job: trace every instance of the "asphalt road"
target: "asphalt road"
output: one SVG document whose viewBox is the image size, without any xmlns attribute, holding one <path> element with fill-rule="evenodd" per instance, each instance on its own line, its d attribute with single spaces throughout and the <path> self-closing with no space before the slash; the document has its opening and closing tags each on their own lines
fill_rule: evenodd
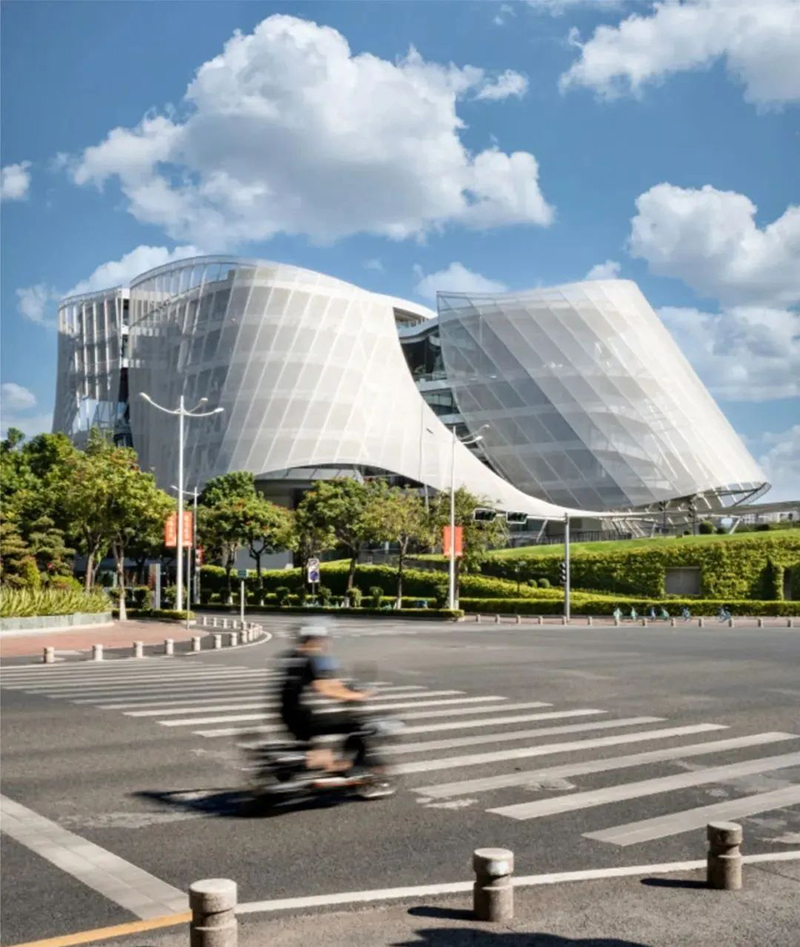
<svg viewBox="0 0 800 947">
<path fill-rule="evenodd" d="M 11 944 L 137 919 L 201 876 L 237 879 L 241 902 L 466 880 L 473 847 L 502 846 L 515 850 L 517 875 L 703 858 L 704 825 L 724 802 L 734 807 L 721 813 L 744 824 L 747 854 L 800 850 L 800 629 L 707 627 L 603 628 L 339 622 L 334 650 L 349 673 L 383 682 L 379 705 L 393 706 L 408 728 L 394 761 L 404 772 L 401 794 L 389 800 L 287 809 L 269 817 L 246 818 L 237 805 L 242 782 L 230 730 L 262 724 L 261 693 L 277 654 L 286 648 L 285 623 L 276 618 L 271 643 L 189 657 L 4 669 L 2 676 L 2 793 L 27 828 L 3 837 L 2 943 Z M 140 904 L 92 888 L 94 858 L 110 872 L 145 871 Z M 55 845 L 74 850 L 62 869 L 41 856 Z"/>
</svg>

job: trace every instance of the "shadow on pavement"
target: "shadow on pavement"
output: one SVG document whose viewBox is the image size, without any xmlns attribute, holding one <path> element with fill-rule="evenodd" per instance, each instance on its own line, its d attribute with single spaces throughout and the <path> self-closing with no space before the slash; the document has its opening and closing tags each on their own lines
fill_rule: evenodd
<svg viewBox="0 0 800 947">
<path fill-rule="evenodd" d="M 243 790 L 202 790 L 182 789 L 170 791 L 139 791 L 131 794 L 136 798 L 158 803 L 169 808 L 216 818 L 273 818 L 295 812 L 327 808 L 345 803 L 363 802 L 353 795 L 329 793 L 323 796 L 300 798 L 289 798 L 277 805 L 271 805 Z"/>
<path fill-rule="evenodd" d="M 675 888 L 704 889 L 708 888 L 707 881 L 672 879 L 657 877 L 641 879 L 641 884 L 654 887 Z"/>
<path fill-rule="evenodd" d="M 409 909 L 409 915 L 422 917 L 445 918 L 453 920 L 473 920 L 473 915 L 472 911 L 466 909 L 446 908 L 431 906 L 420 906 Z"/>
<path fill-rule="evenodd" d="M 392 947 L 650 947 L 647 944 L 614 938 L 584 939 L 574 939 L 544 932 L 521 933 L 497 932 L 473 928 L 433 928 L 415 931 L 415 940 L 393 942 Z"/>
</svg>

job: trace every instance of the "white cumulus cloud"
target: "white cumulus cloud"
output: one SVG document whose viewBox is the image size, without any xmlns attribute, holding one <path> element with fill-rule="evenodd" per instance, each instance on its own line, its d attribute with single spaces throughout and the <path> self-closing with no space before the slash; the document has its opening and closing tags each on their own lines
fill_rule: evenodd
<svg viewBox="0 0 800 947">
<path fill-rule="evenodd" d="M 730 77 L 744 86 L 744 98 L 760 107 L 777 107 L 800 100 L 800 2 L 793 0 L 688 0 L 681 3 L 665 0 L 643 10 L 637 10 L 615 26 L 599 25 L 586 43 L 581 43 L 575 31 L 571 35 L 572 42 L 580 51 L 579 58 L 561 78 L 561 90 L 582 86 L 593 90 L 601 97 L 609 99 L 628 94 L 640 96 L 647 85 L 659 82 L 675 72 L 707 68 L 717 60 L 724 60 Z"/>
<path fill-rule="evenodd" d="M 22 316 L 32 322 L 50 328 L 56 325 L 55 314 L 49 315 L 61 298 L 126 285 L 135 277 L 152 268 L 200 254 L 202 251 L 191 245 L 177 247 L 171 250 L 165 247 L 140 245 L 117 260 L 104 262 L 87 277 L 65 292 L 44 282 L 17 289 L 18 309 Z"/>
<path fill-rule="evenodd" d="M 486 293 L 503 292 L 508 288 L 504 283 L 486 277 L 468 269 L 461 262 L 453 262 L 445 269 L 425 275 L 421 267 L 417 265 L 414 270 L 418 279 L 416 290 L 421 297 L 435 300 L 437 292 L 468 293 Z"/>
<path fill-rule="evenodd" d="M 520 73 L 513 70 L 507 70 L 494 80 L 485 81 L 474 97 L 479 100 L 501 100 L 513 96 L 520 98 L 528 91 L 528 79 Z"/>
<path fill-rule="evenodd" d="M 4 382 L 0 388 L 2 395 L 2 400 L 4 409 L 22 410 L 27 410 L 36 406 L 37 402 L 36 396 L 28 388 L 13 382 Z"/>
<path fill-rule="evenodd" d="M 619 262 L 611 260 L 607 260 L 603 263 L 595 264 L 586 274 L 585 279 L 590 280 L 594 280 L 615 279 L 619 277 L 621 266 Z"/>
<path fill-rule="evenodd" d="M 266 239 L 280 232 L 306 235 L 321 242 L 356 233 L 374 233 L 397 239 L 416 237 L 451 223 L 480 228 L 517 223 L 548 225 L 554 214 L 541 193 L 537 161 L 529 152 L 502 153 L 497 147 L 472 155 L 461 141 L 460 99 L 521 94 L 520 80 L 507 72 L 497 78 L 476 67 L 426 62 L 415 49 L 393 63 L 366 52 L 354 55 L 340 32 L 293 16 L 271 15 L 248 33 L 236 32 L 217 56 L 199 66 L 179 110 L 147 115 L 135 128 L 116 128 L 70 163 L 74 182 L 101 186 L 111 178 L 119 182 L 131 213 L 140 221 L 161 226 L 174 240 L 186 240 L 211 249 Z"/>
<path fill-rule="evenodd" d="M 623 0 L 526 0 L 526 4 L 537 13 L 546 13 L 552 16 L 560 16 L 569 10 L 581 7 L 604 11 L 614 11 L 622 6 Z M 628 0 L 629 4 L 646 2 L 646 0 Z"/>
<path fill-rule="evenodd" d="M 792 305 L 800 300 L 800 206 L 789 206 L 780 218 L 760 229 L 754 219 L 757 208 L 745 195 L 728 191 L 720 191 L 708 185 L 698 189 L 685 189 L 663 182 L 639 196 L 636 201 L 637 214 L 631 221 L 630 250 L 633 256 L 646 259 L 653 274 L 680 278 L 702 296 L 715 297 L 728 304 L 747 304 Z"/>
<path fill-rule="evenodd" d="M 715 313 L 689 308 L 664 307 L 659 310 L 660 316 L 704 382 L 715 396 L 728 401 L 765 401 L 780 398 L 800 397 L 800 314 L 787 310 L 753 306 L 728 308 Z"/>
<path fill-rule="evenodd" d="M 764 452 L 759 458 L 759 462 L 773 486 L 768 499 L 774 501 L 800 499 L 800 423 L 782 432 L 776 433 L 766 432 L 760 440 L 764 447 Z"/>
<path fill-rule="evenodd" d="M 31 161 L 24 161 L 19 163 L 7 165 L 0 170 L 0 200 L 25 200 L 28 196 L 31 179 L 30 169 Z"/>
</svg>

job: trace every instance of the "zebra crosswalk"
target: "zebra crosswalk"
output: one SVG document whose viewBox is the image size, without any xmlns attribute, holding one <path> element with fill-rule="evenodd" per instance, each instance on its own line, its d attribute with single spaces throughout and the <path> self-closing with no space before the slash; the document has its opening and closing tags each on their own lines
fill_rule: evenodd
<svg viewBox="0 0 800 947">
<path fill-rule="evenodd" d="M 710 720 L 675 721 L 656 715 L 617 715 L 600 706 L 559 706 L 544 700 L 523 700 L 499 693 L 473 693 L 467 685 L 429 686 L 378 680 L 371 709 L 395 715 L 405 723 L 403 741 L 393 749 L 393 766 L 420 806 L 454 810 L 480 805 L 491 818 L 524 822 L 593 810 L 601 815 L 602 828 L 584 832 L 584 837 L 599 845 L 630 846 L 690 831 L 713 819 L 736 819 L 781 809 L 800 832 L 800 794 L 800 732 L 735 732 L 726 722 Z M 156 725 L 176 736 L 212 741 L 258 730 L 267 735 L 282 731 L 278 702 L 279 677 L 276 669 L 160 661 L 143 663 L 130 661 L 43 667 L 4 667 L 0 687 L 49 699 L 67 701 L 89 710 L 120 714 L 141 725 Z M 710 787 L 714 795 L 742 794 L 705 805 L 687 805 L 688 791 Z M 630 821 L 630 806 L 635 803 L 637 817 L 646 805 L 648 817 Z M 764 777 L 762 792 L 752 792 L 754 776 Z"/>
</svg>

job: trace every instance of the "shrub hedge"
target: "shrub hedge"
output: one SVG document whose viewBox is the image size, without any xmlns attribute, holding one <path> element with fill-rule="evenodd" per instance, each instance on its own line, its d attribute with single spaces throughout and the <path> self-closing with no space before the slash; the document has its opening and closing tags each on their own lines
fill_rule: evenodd
<svg viewBox="0 0 800 947">
<path fill-rule="evenodd" d="M 681 609 L 685 606 L 691 610 L 693 616 L 715 616 L 722 605 L 734 615 L 761 616 L 800 616 L 800 601 L 775 601 L 703 599 L 610 597 L 598 597 L 573 595 L 570 602 L 572 615 L 611 616 L 615 608 L 619 607 L 626 615 L 633 607 L 641 618 L 653 606 L 657 611 L 664 607 L 672 617 L 680 617 Z M 561 600 L 545 599 L 486 599 L 461 597 L 458 603 L 465 613 L 554 615 L 562 613 Z"/>
<path fill-rule="evenodd" d="M 340 614 L 356 617 L 368 616 L 383 617 L 401 616 L 405 618 L 442 619 L 456 619 L 462 617 L 464 613 L 462 609 L 456 610 L 428 608 L 424 609 L 409 607 L 404 607 L 400 610 L 389 608 L 377 609 L 373 607 L 343 608 L 335 607 L 288 605 L 280 606 L 276 605 L 259 606 L 249 609 L 249 614 L 256 614 L 260 612 L 275 612 L 300 615 L 326 614 L 331 615 Z M 203 606 L 204 610 L 223 611 L 230 613 L 235 611 L 231 606 Z"/>
<path fill-rule="evenodd" d="M 2 587 L 0 591 L 0 618 L 17 617 L 51 616 L 81 613 L 99 613 L 111 611 L 111 602 L 107 594 L 100 590 L 91 592 L 57 589 L 42 589 L 10 588 Z"/>
<path fill-rule="evenodd" d="M 129 608 L 128 608 L 127 607 L 126 612 L 128 619 L 154 619 L 166 621 L 185 621 L 187 617 L 187 611 L 179 611 L 172 609 Z M 114 617 L 119 617 L 119 612 L 117 608 L 113 608 Z M 195 617 L 194 612 L 189 612 L 188 617 L 190 620 Z"/>
<path fill-rule="evenodd" d="M 537 596 L 538 590 L 523 585 L 517 593 L 517 582 L 483 575 L 468 574 L 461 577 L 461 593 L 481 597 L 518 597 Z M 442 584 L 446 584 L 446 576 L 440 572 L 409 569 L 404 571 L 404 593 L 411 598 L 425 597 L 435 598 Z M 360 565 L 356 567 L 355 584 L 363 591 L 378 585 L 388 592 L 396 586 L 397 574 L 395 567 L 379 565 Z M 299 569 L 262 571 L 263 589 L 269 596 L 283 586 L 295 594 L 305 587 L 303 571 Z M 225 572 L 222 567 L 209 565 L 201 568 L 201 598 L 204 603 L 213 601 L 212 596 L 217 595 L 223 602 L 227 591 Z M 323 565 L 321 571 L 322 583 L 335 595 L 345 595 L 348 569 L 347 562 L 340 565 Z M 257 601 L 258 593 L 257 577 L 254 570 L 249 570 L 245 585 L 248 601 Z M 233 603 L 238 602 L 238 579 L 234 579 Z"/>
<path fill-rule="evenodd" d="M 574 589 L 602 589 L 605 593 L 662 598 L 665 594 L 665 570 L 670 567 L 699 567 L 701 571 L 701 597 L 710 600 L 780 600 L 783 595 L 785 569 L 791 569 L 792 600 L 800 599 L 800 530 L 771 533 L 756 533 L 730 541 L 719 540 L 706 543 L 682 543 L 680 538 L 659 540 L 652 548 L 633 548 L 629 552 L 616 550 L 595 553 L 584 550 L 575 551 L 571 558 L 571 582 Z M 524 558 L 524 550 L 519 550 L 518 560 L 488 556 L 481 565 L 484 575 L 510 579 L 516 575 L 517 561 L 523 562 L 520 572 L 522 579 L 546 577 L 555 585 L 560 583 L 561 548 L 548 555 L 537 549 L 537 555 Z"/>
</svg>

